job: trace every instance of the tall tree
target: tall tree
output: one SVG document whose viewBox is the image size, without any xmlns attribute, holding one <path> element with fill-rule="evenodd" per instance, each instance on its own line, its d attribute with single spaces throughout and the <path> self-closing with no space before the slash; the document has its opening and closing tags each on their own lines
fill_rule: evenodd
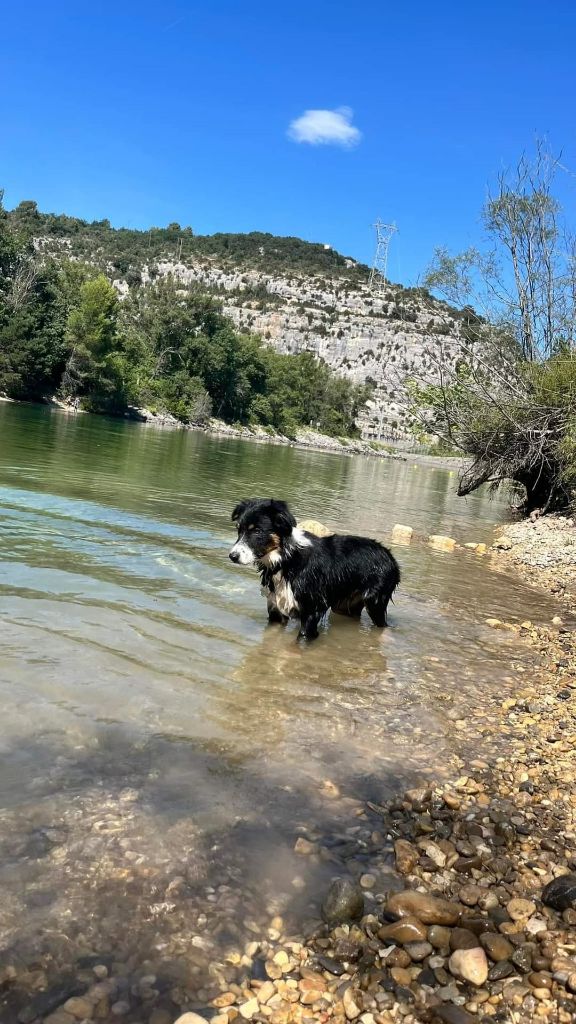
<svg viewBox="0 0 576 1024">
<path fill-rule="evenodd" d="M 117 327 L 119 304 L 115 289 L 103 274 L 81 285 L 79 303 L 69 314 L 66 332 L 66 340 L 70 350 L 62 380 L 62 393 L 68 398 L 86 399 L 89 405 L 96 408 L 112 408 L 120 403 L 122 386 L 119 361 L 120 349 Z"/>
</svg>

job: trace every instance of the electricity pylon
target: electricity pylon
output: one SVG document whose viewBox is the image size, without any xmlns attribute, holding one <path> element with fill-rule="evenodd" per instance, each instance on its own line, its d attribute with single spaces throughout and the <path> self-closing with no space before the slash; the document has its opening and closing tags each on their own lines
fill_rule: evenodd
<svg viewBox="0 0 576 1024">
<path fill-rule="evenodd" d="M 388 249 L 392 235 L 397 231 L 396 224 L 385 224 L 379 218 L 374 225 L 376 232 L 376 250 L 369 280 L 369 288 L 375 294 L 382 294 L 386 284 Z"/>
</svg>

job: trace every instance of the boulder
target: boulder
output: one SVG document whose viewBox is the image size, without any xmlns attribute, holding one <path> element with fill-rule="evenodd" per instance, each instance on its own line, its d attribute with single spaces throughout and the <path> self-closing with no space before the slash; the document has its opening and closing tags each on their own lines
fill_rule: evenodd
<svg viewBox="0 0 576 1024">
<path fill-rule="evenodd" d="M 413 535 L 413 528 L 411 527 L 400 524 L 395 524 L 392 531 L 392 543 L 403 543 L 408 544 L 411 542 Z"/>
<path fill-rule="evenodd" d="M 325 537 L 334 535 L 334 531 L 317 521 L 312 519 L 308 519 L 298 523 L 297 525 L 300 530 L 307 532 L 317 537 Z"/>
<path fill-rule="evenodd" d="M 430 546 L 437 550 L 448 552 L 452 552 L 456 546 L 456 541 L 451 537 L 440 535 L 429 535 L 428 542 Z"/>
</svg>

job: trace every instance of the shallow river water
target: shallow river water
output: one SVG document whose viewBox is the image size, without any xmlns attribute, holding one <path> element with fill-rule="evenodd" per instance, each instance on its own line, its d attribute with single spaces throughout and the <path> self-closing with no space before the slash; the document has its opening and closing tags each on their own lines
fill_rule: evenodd
<svg viewBox="0 0 576 1024">
<path fill-rule="evenodd" d="M 59 972 L 89 955 L 164 966 L 167 977 L 197 989 L 199 1003 L 209 994 L 208 973 L 217 953 L 255 931 L 257 921 L 282 913 L 313 916 L 323 884 L 338 862 L 312 867 L 292 852 L 298 834 L 329 836 L 335 847 L 344 842 L 360 799 L 380 800 L 403 787 L 445 772 L 464 734 L 482 755 L 482 735 L 473 728 L 513 684 L 509 666 L 527 657 L 511 636 L 486 628 L 484 618 L 549 620 L 555 611 L 551 601 L 471 552 L 438 553 L 418 542 L 396 550 L 404 576 L 386 631 L 335 616 L 312 645 L 297 644 L 295 627 L 268 627 L 256 574 L 229 563 L 231 507 L 244 495 L 285 497 L 300 517 L 321 519 L 340 531 L 364 533 L 386 541 L 395 521 L 411 525 L 419 533 L 447 533 L 463 541 L 491 541 L 494 524 L 506 517 L 505 498 L 455 498 L 455 475 L 406 462 L 315 453 L 43 410 L 0 404 L 0 955 L 33 970 Z"/>
</svg>

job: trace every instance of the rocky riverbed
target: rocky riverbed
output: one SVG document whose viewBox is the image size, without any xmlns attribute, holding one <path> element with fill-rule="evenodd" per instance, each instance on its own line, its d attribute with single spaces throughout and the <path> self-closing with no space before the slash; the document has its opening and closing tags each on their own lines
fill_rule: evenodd
<svg viewBox="0 0 576 1024">
<path fill-rule="evenodd" d="M 197 1016 L 222 1024 L 250 1020 L 280 1024 L 359 1020 L 363 1024 L 499 1021 L 517 1024 L 542 1019 L 569 1024 L 576 1012 L 576 881 L 563 887 L 561 878 L 576 870 L 576 644 L 568 626 L 538 628 L 490 620 L 491 628 L 519 633 L 534 654 L 534 672 L 524 662 L 510 666 L 517 677 L 516 694 L 474 720 L 454 723 L 462 738 L 461 755 L 417 787 L 381 804 L 358 800 L 325 783 L 323 797 L 339 810 L 341 825 L 330 830 L 307 823 L 293 838 L 303 876 L 316 866 L 324 879 L 307 912 L 295 909 L 264 884 L 248 886 L 233 841 L 221 853 L 221 884 L 203 886 L 203 858 L 215 854 L 195 847 L 194 827 L 166 829 L 166 872 L 147 864 L 138 791 L 129 787 L 107 802 L 95 786 L 81 807 L 95 856 L 86 875 L 85 848 L 75 857 L 65 834 L 33 832 L 35 847 L 27 850 L 29 913 L 51 896 L 34 885 L 34 862 L 43 855 L 62 863 L 66 885 L 76 890 L 68 925 L 39 936 L 35 955 L 23 940 L 5 946 L 0 981 L 2 1024 L 70 1024 L 90 1020 L 136 1024 L 199 1024 Z M 131 935 L 130 904 L 138 896 L 147 908 L 145 930 Z M 116 878 L 116 897 L 104 906 L 94 901 L 99 877 Z M 110 945 L 95 949 L 95 939 L 110 923 Z M 84 952 L 70 961 L 72 945 Z M 557 892 L 545 890 L 557 878 Z M 125 859 L 118 867 L 117 846 Z M 171 861 L 178 850 L 180 869 Z"/>
<path fill-rule="evenodd" d="M 4 810 L 0 821 L 1 871 L 5 892 L 0 911 L 0 1021 L 4 1024 L 123 1024 L 243 1024 L 304 1024 L 355 1021 L 365 1024 L 470 1024 L 490 1021 L 514 1024 L 543 1020 L 564 1024 L 576 1019 L 576 651 L 570 590 L 574 523 L 539 520 L 507 527 L 504 543 L 493 552 L 496 561 L 514 558 L 531 577 L 564 598 L 548 628 L 489 619 L 485 625 L 523 643 L 526 657 L 510 659 L 509 674 L 516 681 L 505 695 L 454 719 L 455 752 L 447 763 L 424 766 L 410 790 L 369 800 L 326 779 L 294 829 L 289 887 L 276 885 L 264 855 L 260 873 L 254 868 L 260 842 L 247 849 L 239 829 L 211 830 L 208 843 L 199 823 L 189 817 L 167 819 L 160 835 L 149 836 L 153 810 L 139 767 L 132 772 L 128 750 L 122 789 L 108 782 L 109 750 L 87 753 L 72 749 L 48 758 L 49 770 L 37 777 L 27 807 Z M 66 812 L 50 817 L 50 800 L 66 784 L 69 796 Z M 23 886 L 19 897 L 11 884 L 15 872 Z"/>
</svg>

